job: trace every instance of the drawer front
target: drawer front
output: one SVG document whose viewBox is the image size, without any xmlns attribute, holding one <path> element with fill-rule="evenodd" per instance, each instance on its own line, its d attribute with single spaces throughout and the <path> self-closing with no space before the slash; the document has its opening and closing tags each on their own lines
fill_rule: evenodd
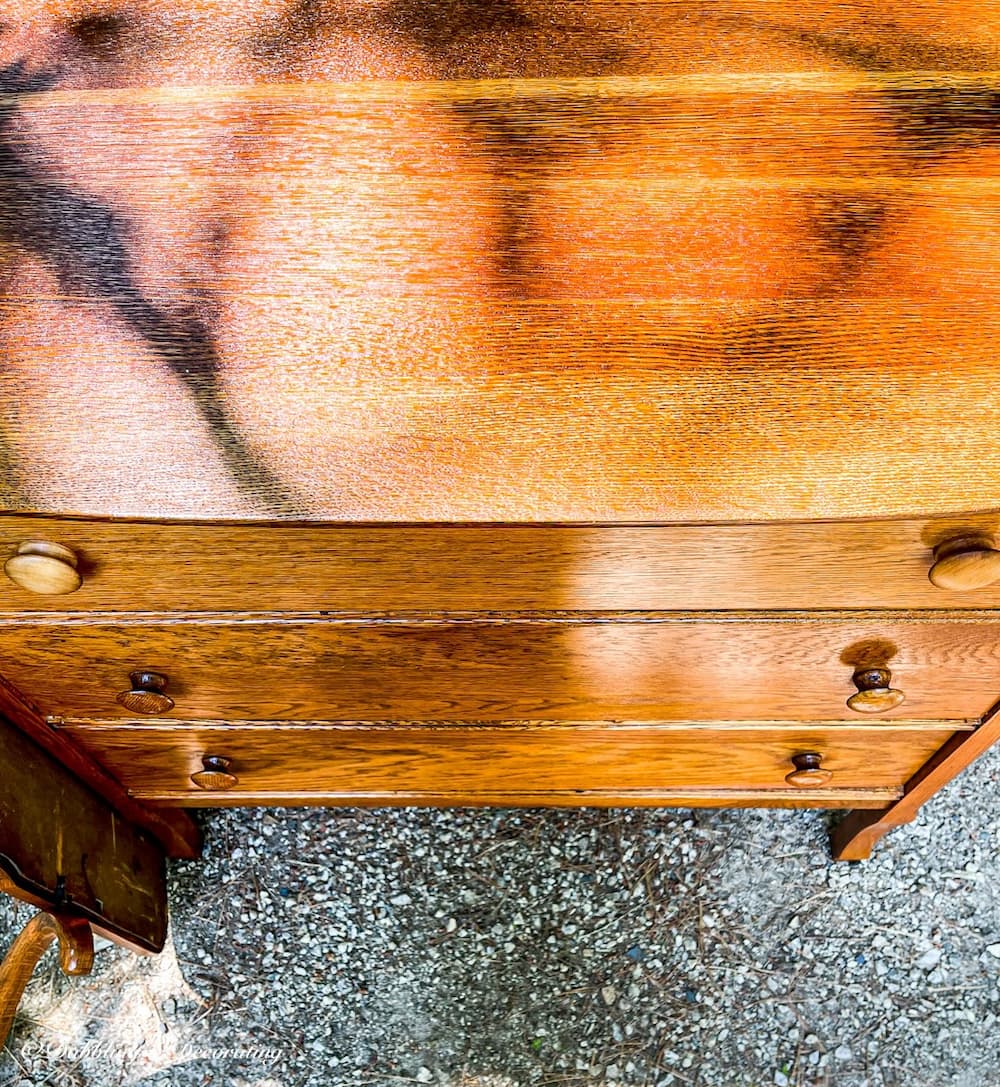
<svg viewBox="0 0 1000 1087">
<path fill-rule="evenodd" d="M 632 802 L 633 794 L 673 794 L 698 800 L 698 793 L 759 794 L 758 798 L 796 802 L 843 797 L 878 789 L 885 804 L 953 733 L 942 729 L 866 728 L 711 729 L 675 727 L 398 728 L 307 726 L 128 726 L 95 723 L 70 727 L 72 736 L 139 798 L 201 804 L 255 798 L 275 802 L 303 798 L 395 800 L 419 799 L 515 802 L 515 798 L 555 803 L 575 792 L 616 795 Z M 817 753 L 826 776 L 820 789 L 796 787 L 785 780 L 795 769 L 794 756 Z M 202 789 L 191 778 L 203 771 L 204 759 L 226 760 L 225 779 L 210 779 Z"/>
<path fill-rule="evenodd" d="M 0 517 L 0 560 L 15 555 L 19 546 L 45 540 L 73 550 L 82 586 L 68 595 L 41 595 L 0 577 L 0 612 L 47 611 L 299 611 L 314 612 L 688 610 L 1000 607 L 1000 585 L 961 592 L 937 588 L 927 579 L 937 545 L 958 539 L 993 540 L 1000 531 L 1000 516 L 980 514 L 950 519 L 706 526 L 309 526 L 111 523 L 10 516 Z"/>
<path fill-rule="evenodd" d="M 614 622 L 586 620 L 409 621 L 223 621 L 216 618 L 172 624 L 154 620 L 116 624 L 27 620 L 0 626 L 0 672 L 46 714 L 74 718 L 124 718 L 167 714 L 162 694 L 174 703 L 168 714 L 176 719 L 509 721 L 841 720 L 859 724 L 868 718 L 847 708 L 857 667 L 885 666 L 891 689 L 902 691 L 906 701 L 881 716 L 897 719 L 980 720 L 1000 695 L 1000 625 L 996 622 L 737 621 L 664 619 Z M 138 683 L 129 674 L 140 671 L 163 674 L 167 685 L 149 698 L 126 696 Z"/>
</svg>

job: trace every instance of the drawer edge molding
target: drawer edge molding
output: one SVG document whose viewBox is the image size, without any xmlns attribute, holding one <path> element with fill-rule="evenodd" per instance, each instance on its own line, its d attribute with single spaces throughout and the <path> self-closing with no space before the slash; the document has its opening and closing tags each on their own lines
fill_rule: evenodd
<svg viewBox="0 0 1000 1087">
<path fill-rule="evenodd" d="M 542 719 L 480 720 L 311 720 L 277 721 L 264 719 L 143 718 L 66 718 L 49 718 L 50 727 L 84 736 L 110 729 L 118 730 L 185 733 L 194 729 L 203 732 L 225 733 L 243 729 L 258 729 L 276 732 L 358 732 L 449 731 L 480 728 L 511 733 L 544 730 L 583 732 L 631 731 L 635 730 L 659 732 L 700 731 L 707 732 L 761 730 L 788 732 L 817 729 L 875 733 L 927 731 L 972 732 L 980 725 L 978 719 L 864 719 L 850 718 L 795 720 L 770 719 L 641 721 L 637 720 L 546 720 Z"/>
<path fill-rule="evenodd" d="M 158 792 L 138 789 L 129 794 L 155 808 L 249 807 L 465 807 L 607 807 L 752 808 L 756 807 L 884 810 L 902 795 L 902 788 L 874 788 L 870 789 L 825 789 L 804 793 L 787 790 L 732 791 L 716 790 L 625 791 L 605 790 L 565 790 L 534 793 L 514 792 L 445 793 L 400 791 L 370 792 L 263 792 L 259 791 L 207 792 L 182 790 Z"/>
</svg>

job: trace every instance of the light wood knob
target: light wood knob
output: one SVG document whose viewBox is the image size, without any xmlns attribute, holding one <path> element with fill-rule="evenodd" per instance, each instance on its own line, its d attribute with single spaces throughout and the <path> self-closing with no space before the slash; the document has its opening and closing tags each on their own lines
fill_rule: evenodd
<svg viewBox="0 0 1000 1087">
<path fill-rule="evenodd" d="M 204 756 L 202 760 L 203 769 L 191 775 L 191 781 L 199 788 L 210 791 L 224 791 L 235 787 L 239 781 L 238 777 L 227 770 L 233 761 L 229 758 L 218 756 Z"/>
<path fill-rule="evenodd" d="M 132 686 L 129 690 L 120 692 L 116 697 L 117 702 L 131 711 L 147 715 L 156 715 L 165 713 L 173 709 L 175 703 L 164 691 L 168 681 L 168 677 L 160 673 L 149 671 L 134 671 L 129 675 Z"/>
<path fill-rule="evenodd" d="M 786 775 L 785 781 L 789 784 L 801 789 L 817 788 L 827 785 L 831 780 L 833 776 L 832 772 L 821 767 L 822 756 L 815 752 L 796 754 L 791 760 L 796 769 Z"/>
<path fill-rule="evenodd" d="M 891 688 L 891 673 L 888 669 L 876 668 L 860 669 L 854 673 L 853 680 L 859 691 L 847 700 L 848 708 L 860 713 L 884 713 L 897 707 L 905 701 L 905 696 L 902 691 Z"/>
<path fill-rule="evenodd" d="M 987 587 L 1000 581 L 1000 551 L 995 548 L 992 540 L 984 538 L 964 538 L 944 542 L 935 549 L 934 555 L 935 561 L 929 572 L 929 580 L 938 588 L 960 592 L 973 591 Z"/>
<path fill-rule="evenodd" d="M 48 541 L 27 541 L 19 544 L 16 554 L 7 560 L 4 567 L 5 575 L 18 586 L 30 592 L 42 595 L 63 595 L 71 593 L 80 588 L 82 579 L 77 569 L 77 555 L 70 548 Z"/>
</svg>

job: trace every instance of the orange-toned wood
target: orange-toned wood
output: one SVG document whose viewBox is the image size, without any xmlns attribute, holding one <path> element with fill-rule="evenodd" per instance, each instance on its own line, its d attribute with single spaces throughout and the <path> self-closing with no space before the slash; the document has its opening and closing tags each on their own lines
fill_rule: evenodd
<svg viewBox="0 0 1000 1087">
<path fill-rule="evenodd" d="M 623 790 L 578 789 L 566 792 L 547 790 L 543 792 L 500 792 L 478 789 L 474 793 L 451 792 L 410 792 L 402 790 L 392 792 L 337 794 L 307 793 L 215 793 L 210 801 L 210 807 L 246 807 L 261 806 L 306 807 L 329 806 L 374 807 L 398 806 L 413 807 L 534 807 L 538 808 L 587 807 L 633 807 L 831 809 L 884 810 L 902 791 L 898 788 L 850 789 L 819 789 L 808 792 L 786 789 L 745 792 L 725 789 L 677 789 Z M 144 801 L 167 811 L 205 806 L 205 801 L 191 793 L 170 798 Z"/>
<path fill-rule="evenodd" d="M 707 9 L 687 0 L 592 0 L 582 9 L 575 0 L 530 0 L 467 8 L 432 0 L 414 6 L 361 4 L 328 13 L 293 4 L 277 6 L 267 0 L 249 0 L 235 8 L 228 0 L 183 0 L 120 4 L 114 16 L 94 0 L 7 0 L 8 27 L 0 59 L 22 56 L 64 64 L 63 84 L 77 88 L 117 86 L 126 76 L 139 85 L 227 83 L 330 79 L 420 79 L 431 68 L 439 78 L 472 79 L 501 75 L 580 76 L 706 73 L 843 71 L 865 65 L 876 71 L 920 76 L 921 70 L 994 71 L 1000 68 L 996 0 L 981 0 L 973 10 L 955 0 L 909 3 L 899 0 L 858 0 L 848 5 L 822 0 L 719 0 Z"/>
<path fill-rule="evenodd" d="M 64 974 L 77 976 L 87 974 L 92 970 L 94 956 L 93 937 L 89 924 L 82 918 L 64 913 L 43 911 L 33 916 L 18 934 L 0 965 L 0 1043 L 4 1043 L 8 1036 L 23 992 L 41 956 L 53 941 L 58 941 L 60 966 Z"/>
<path fill-rule="evenodd" d="M 858 691 L 847 699 L 847 707 L 855 712 L 873 714 L 884 714 L 902 705 L 905 700 L 905 693 L 890 686 L 892 675 L 888 668 L 875 668 L 865 664 L 852 677 Z"/>
<path fill-rule="evenodd" d="M 831 771 L 823 766 L 823 755 L 818 752 L 807 752 L 794 755 L 791 759 L 794 769 L 785 776 L 786 783 L 800 789 L 818 789 L 829 785 L 833 775 Z"/>
<path fill-rule="evenodd" d="M 168 677 L 160 673 L 149 671 L 133 671 L 129 676 L 131 687 L 116 694 L 116 702 L 132 714 L 139 713 L 146 715 L 163 715 L 174 709 L 174 701 L 164 692 L 168 682 Z"/>
<path fill-rule="evenodd" d="M 77 552 L 85 584 L 69 598 L 35 596 L 0 578 L 0 614 L 27 611 L 327 611 L 336 613 L 627 610 L 1000 608 L 1000 586 L 959 593 L 938 589 L 927 579 L 936 547 L 955 537 L 1000 532 L 1000 513 L 983 512 L 926 519 L 738 525 L 600 526 L 455 525 L 383 526 L 110 522 L 16 515 L 0 516 L 0 555 L 13 554 L 22 542 L 50 537 Z"/>
<path fill-rule="evenodd" d="M 998 696 L 994 616 L 970 611 L 921 621 L 909 609 L 998 608 L 1000 589 L 979 576 L 992 560 L 948 558 L 957 540 L 995 538 L 996 513 L 940 519 L 955 510 L 1000 508 L 996 358 L 1000 240 L 1000 3 L 788 0 L 650 0 L 294 4 L 124 0 L 112 11 L 93 0 L 10 0 L 0 30 L 0 509 L 45 513 L 341 523 L 292 537 L 260 527 L 40 524 L 41 538 L 78 552 L 82 589 L 60 602 L 0 583 L 0 667 L 45 713 L 122 722 L 138 706 L 181 718 L 437 717 L 454 729 L 371 730 L 370 743 L 489 736 L 488 723 L 533 715 L 554 723 L 523 734 L 573 751 L 587 721 L 847 720 L 852 674 L 889 670 L 906 699 L 892 720 L 977 722 Z M 816 789 L 807 799 L 878 801 L 872 789 Z M 0 523 L 7 559 L 25 542 L 26 521 Z M 169 676 L 170 695 L 129 682 L 133 671 Z M 787 765 L 777 791 L 754 785 L 752 795 L 785 804 Z M 77 588 L 73 573 L 48 565 L 49 585 Z M 266 617 L 280 610 L 311 615 L 280 623 Z M 705 786 L 737 803 L 752 793 Z M 588 796 L 626 795 L 615 781 Z M 809 617 L 818 608 L 865 614 Z"/>
<path fill-rule="evenodd" d="M 410 3 L 317 5 L 131 2 L 13 0 L 0 37 L 4 203 L 0 206 L 2 507 L 63 512 L 393 521 L 714 520 L 875 516 L 998 506 L 995 377 L 1000 157 L 994 127 L 999 64 L 995 3 L 783 2 Z"/>
<path fill-rule="evenodd" d="M 206 755 L 202 757 L 202 768 L 190 775 L 191 782 L 199 788 L 207 791 L 222 792 L 233 788 L 239 783 L 239 779 L 233 774 L 227 771 L 232 761 L 225 757 Z"/>
<path fill-rule="evenodd" d="M 173 813 L 151 810 L 129 797 L 116 781 L 90 759 L 63 734 L 52 728 L 35 705 L 0 674 L 0 718 L 14 726 L 97 796 L 102 798 L 131 825 L 141 828 L 159 842 L 169 857 L 193 859 L 200 855 L 202 842 L 200 829 L 189 817 Z"/>
<path fill-rule="evenodd" d="M 26 541 L 19 544 L 15 554 L 4 563 L 4 573 L 15 585 L 29 593 L 46 596 L 61 596 L 74 592 L 80 587 L 81 579 L 77 569 L 77 557 L 72 550 L 49 541 Z"/>
<path fill-rule="evenodd" d="M 24 357 L 0 370 L 0 404 L 10 420 L 6 435 L 12 469 L 0 486 L 0 508 L 128 516 L 249 517 L 358 521 L 693 521 L 877 517 L 997 507 L 1000 449 L 989 438 L 1000 426 L 1000 410 L 981 390 L 993 388 L 1000 323 L 988 302 L 854 301 L 735 303 L 612 302 L 505 304 L 503 321 L 449 298 L 447 316 L 412 302 L 353 302 L 341 321 L 363 342 L 374 326 L 396 344 L 400 327 L 437 329 L 443 321 L 463 321 L 493 341 L 470 352 L 475 360 L 445 373 L 384 355 L 379 376 L 368 361 L 360 372 L 339 361 L 353 345 L 329 343 L 329 286 L 322 285 L 322 308 L 280 296 L 265 316 L 248 315 L 224 401 L 253 440 L 219 454 L 183 385 L 134 346 L 115 341 L 80 303 L 11 307 L 1 320 Z M 975 224 L 953 242 L 959 252 L 977 252 L 984 237 L 1000 237 L 998 223 Z M 267 333 L 267 321 L 280 322 L 265 359 L 238 360 Z M 125 402 L 133 419 L 125 433 L 116 429 Z M 478 374 L 482 358 L 496 357 L 496 373 Z M 925 268 L 926 225 L 914 245 Z M 969 274 L 979 284 L 992 282 L 985 266 Z M 71 371 L 54 364 L 67 356 L 77 360 Z M 305 359 L 287 358 L 298 343 Z M 58 294 L 56 282 L 37 289 Z"/>
<path fill-rule="evenodd" d="M 615 793 L 700 790 L 799 795 L 785 780 L 798 753 L 818 752 L 831 776 L 828 793 L 898 787 L 953 735 L 952 730 L 854 728 L 732 729 L 723 743 L 708 729 L 647 727 L 513 728 L 425 727 L 404 730 L 317 726 L 214 726 L 198 722 L 182 729 L 159 725 L 122 725 L 109 722 L 68 727 L 71 734 L 136 796 L 146 800 L 212 804 L 217 797 L 272 796 L 274 803 L 310 794 L 327 801 L 349 801 L 353 794 L 384 796 L 388 804 L 395 795 L 461 796 L 517 794 L 563 794 L 574 791 Z M 233 788 L 214 792 L 199 789 L 189 778 L 201 769 L 205 756 L 229 759 L 227 771 L 240 779 Z"/>
<path fill-rule="evenodd" d="M 857 668 L 889 666 L 908 699 L 889 718 L 978 720 L 996 702 L 1000 688 L 1000 620 L 977 622 L 675 618 L 658 615 L 612 621 L 591 618 L 551 619 L 332 621 L 324 619 L 265 620 L 212 616 L 166 621 L 157 617 L 120 621 L 26 616 L 0 625 L 0 656 L 6 676 L 50 716 L 124 718 L 130 713 L 115 700 L 130 672 L 138 669 L 168 674 L 177 717 L 233 719 L 438 719 L 460 722 L 530 718 L 555 720 L 804 719 L 859 720 L 846 704 Z"/>
<path fill-rule="evenodd" d="M 942 542 L 935 550 L 934 556 L 935 560 L 929 575 L 932 584 L 941 589 L 962 592 L 975 592 L 996 584 L 1000 579 L 1000 552 L 993 537 L 960 537 Z"/>
<path fill-rule="evenodd" d="M 923 805 L 939 790 L 973 762 L 1000 739 L 1000 711 L 1000 706 L 975 732 L 957 733 L 906 783 L 904 796 L 883 811 L 862 811 L 850 813 L 835 829 L 832 836 L 832 849 L 835 859 L 849 861 L 867 859 L 880 839 L 891 830 L 912 821 Z"/>
</svg>

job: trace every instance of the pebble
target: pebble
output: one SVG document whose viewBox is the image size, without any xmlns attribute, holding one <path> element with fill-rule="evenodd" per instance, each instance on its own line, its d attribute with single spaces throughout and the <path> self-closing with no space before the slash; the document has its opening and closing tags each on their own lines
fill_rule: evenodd
<svg viewBox="0 0 1000 1087">
<path fill-rule="evenodd" d="M 937 948 L 931 948 L 918 959 L 915 965 L 920 969 L 929 971 L 936 967 L 941 960 L 942 956 L 941 950 Z"/>
</svg>

